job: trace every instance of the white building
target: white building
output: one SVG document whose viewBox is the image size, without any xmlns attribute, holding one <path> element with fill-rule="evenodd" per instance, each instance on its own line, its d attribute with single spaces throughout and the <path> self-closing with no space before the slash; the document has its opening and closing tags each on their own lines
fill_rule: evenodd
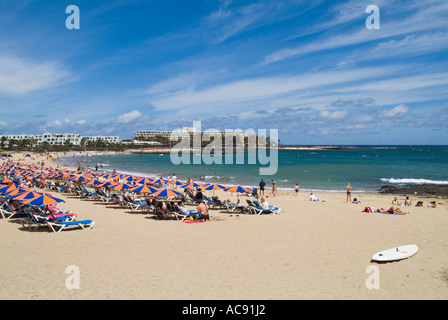
<svg viewBox="0 0 448 320">
<path fill-rule="evenodd" d="M 143 130 L 139 130 L 132 138 L 132 140 L 145 140 L 147 141 L 156 137 L 170 138 L 173 131 L 157 131 Z M 177 136 L 180 138 L 181 137 L 190 137 L 190 134 L 196 132 L 196 128 L 192 127 L 182 127 L 180 131 Z"/>
<path fill-rule="evenodd" d="M 9 146 L 9 141 L 14 140 L 29 140 L 33 143 L 33 147 L 41 145 L 46 142 L 50 145 L 65 145 L 68 139 L 71 145 L 76 146 L 81 146 L 81 140 L 84 138 L 91 141 L 95 141 L 101 139 L 107 143 L 120 143 L 121 141 L 118 136 L 90 136 L 84 137 L 79 134 L 69 133 L 62 133 L 64 134 L 56 133 L 45 133 L 40 135 L 31 134 L 13 135 L 4 135 L 0 136 L 0 140 L 1 139 L 6 136 L 7 143 Z"/>
<path fill-rule="evenodd" d="M 35 135 L 35 139 L 37 143 L 37 145 L 40 145 L 47 141 L 50 145 L 63 145 L 65 144 L 67 140 L 74 146 L 80 146 L 81 142 L 81 138 L 82 138 L 80 134 L 64 133 L 65 134 L 49 133 L 45 133 L 41 135 Z"/>
<path fill-rule="evenodd" d="M 91 136 L 81 137 L 84 138 L 88 141 L 95 141 L 102 140 L 107 143 L 120 143 L 121 141 L 119 137 L 120 136 L 104 136 L 98 135 L 100 136 Z"/>
<path fill-rule="evenodd" d="M 132 138 L 132 140 L 145 140 L 147 141 L 156 137 L 170 138 L 174 131 L 155 131 L 139 130 Z M 215 131 L 208 130 L 200 133 L 205 134 L 203 133 L 214 134 L 212 133 L 220 134 L 223 138 L 228 137 L 234 137 L 238 139 L 242 139 L 247 138 L 255 135 L 242 130 L 238 131 L 239 130 L 221 131 Z M 192 134 L 196 133 L 196 127 L 181 127 L 180 131 L 176 131 L 176 137 L 179 139 L 192 137 Z"/>
</svg>

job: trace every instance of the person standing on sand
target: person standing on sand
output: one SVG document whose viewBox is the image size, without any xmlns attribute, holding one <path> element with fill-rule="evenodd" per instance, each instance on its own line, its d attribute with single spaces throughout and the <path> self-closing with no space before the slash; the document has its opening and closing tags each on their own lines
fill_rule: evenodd
<svg viewBox="0 0 448 320">
<path fill-rule="evenodd" d="M 261 181 L 259 184 L 260 195 L 264 195 L 264 189 L 266 184 L 263 180 L 262 178 Z"/>
<path fill-rule="evenodd" d="M 352 187 L 349 182 L 348 185 L 346 187 L 346 191 L 347 195 L 346 202 L 351 202 L 351 193 Z"/>
<path fill-rule="evenodd" d="M 295 195 L 297 196 L 299 191 L 299 187 L 300 189 L 299 184 L 296 183 L 295 188 Z"/>
</svg>

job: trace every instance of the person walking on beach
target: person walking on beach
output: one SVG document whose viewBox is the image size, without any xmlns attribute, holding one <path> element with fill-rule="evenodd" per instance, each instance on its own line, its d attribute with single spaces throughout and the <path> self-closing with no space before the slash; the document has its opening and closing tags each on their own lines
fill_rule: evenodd
<svg viewBox="0 0 448 320">
<path fill-rule="evenodd" d="M 297 197 L 299 190 L 300 187 L 299 184 L 296 183 L 295 188 L 295 194 Z"/>
<path fill-rule="evenodd" d="M 259 182 L 260 195 L 264 195 L 264 189 L 266 184 L 262 178 L 260 184 Z"/>
<path fill-rule="evenodd" d="M 346 202 L 351 202 L 351 193 L 352 187 L 349 182 L 348 185 L 346 187 L 346 193 L 347 195 Z"/>
<path fill-rule="evenodd" d="M 276 191 L 276 185 L 274 181 L 272 181 L 272 193 L 273 197 L 275 197 Z"/>
</svg>

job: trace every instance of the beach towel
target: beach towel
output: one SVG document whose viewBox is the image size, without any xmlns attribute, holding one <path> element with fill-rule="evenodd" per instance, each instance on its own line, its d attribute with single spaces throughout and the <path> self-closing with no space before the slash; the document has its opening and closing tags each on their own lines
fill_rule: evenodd
<svg viewBox="0 0 448 320">
<path fill-rule="evenodd" d="M 185 220 L 180 222 L 184 223 L 203 223 L 206 221 L 204 220 Z"/>
</svg>

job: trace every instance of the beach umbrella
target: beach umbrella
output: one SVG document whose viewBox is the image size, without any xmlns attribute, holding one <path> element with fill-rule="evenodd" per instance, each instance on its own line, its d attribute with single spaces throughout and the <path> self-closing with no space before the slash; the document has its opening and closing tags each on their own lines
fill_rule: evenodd
<svg viewBox="0 0 448 320">
<path fill-rule="evenodd" d="M 151 194 L 151 196 L 158 197 L 175 197 L 183 194 L 184 193 L 171 189 L 162 189 L 156 192 Z"/>
<path fill-rule="evenodd" d="M 140 178 L 135 180 L 136 183 L 141 184 L 152 184 L 155 179 L 146 177 L 144 178 Z"/>
<path fill-rule="evenodd" d="M 13 181 L 9 179 L 1 179 L 0 182 L 0 184 L 7 184 L 9 185 L 13 184 Z"/>
<path fill-rule="evenodd" d="M 15 189 L 18 187 L 14 184 L 10 185 L 2 184 L 4 185 L 0 185 L 0 193 L 5 193 L 6 191 Z"/>
<path fill-rule="evenodd" d="M 44 194 L 32 199 L 30 199 L 22 200 L 23 203 L 27 204 L 36 205 L 40 205 L 55 204 L 60 202 L 64 202 L 64 200 L 59 198 L 54 197 L 49 195 Z"/>
<path fill-rule="evenodd" d="M 58 175 L 57 174 L 56 178 L 59 179 L 69 178 L 73 176 L 68 173 L 63 173 Z"/>
<path fill-rule="evenodd" d="M 92 179 L 87 181 L 86 181 L 81 184 L 86 185 L 97 185 L 102 183 L 104 182 L 97 179 Z"/>
<path fill-rule="evenodd" d="M 237 192 L 237 198 L 239 198 L 239 194 L 242 193 L 251 192 L 253 191 L 249 189 L 242 186 L 234 186 L 232 187 L 226 188 L 225 191 L 233 192 Z"/>
<path fill-rule="evenodd" d="M 108 181 L 104 181 L 106 182 L 102 182 L 101 184 L 95 186 L 95 188 L 108 187 L 113 186 L 119 184 L 116 182 Z"/>
<path fill-rule="evenodd" d="M 110 174 L 105 173 L 105 174 L 100 175 L 103 177 L 101 178 L 107 179 L 111 179 L 111 178 L 113 175 L 109 173 Z"/>
<path fill-rule="evenodd" d="M 10 197 L 14 195 L 16 195 L 24 191 L 18 188 L 15 189 L 13 189 L 7 192 L 5 192 L 5 196 L 6 194 L 9 198 Z"/>
<path fill-rule="evenodd" d="M 130 188 L 129 189 L 130 192 L 139 193 L 154 193 L 160 190 L 160 189 L 155 188 L 147 185 L 137 185 L 139 186 L 134 186 Z"/>
<path fill-rule="evenodd" d="M 202 184 L 194 183 L 186 183 L 180 186 L 185 189 L 193 189 L 197 187 L 203 187 L 203 185 Z"/>
<path fill-rule="evenodd" d="M 227 188 L 227 187 L 217 184 L 211 184 L 207 186 L 203 189 L 209 191 L 209 190 L 213 190 L 213 197 L 214 195 L 214 191 L 217 190 L 223 190 Z"/>
<path fill-rule="evenodd" d="M 234 186 L 232 187 L 226 188 L 225 191 L 235 192 L 242 193 L 251 192 L 253 191 L 245 187 L 241 186 Z"/>
<path fill-rule="evenodd" d="M 139 178 L 139 177 L 131 175 L 126 175 L 128 176 L 125 176 L 121 179 L 128 181 L 135 181 L 141 178 Z"/>
<path fill-rule="evenodd" d="M 119 184 L 111 186 L 108 187 L 111 189 L 118 190 L 129 189 L 131 186 L 127 184 L 123 183 L 119 183 Z"/>
<path fill-rule="evenodd" d="M 222 185 L 216 184 L 210 184 L 206 186 L 205 185 L 204 190 L 223 190 L 229 188 L 227 187 Z"/>
<path fill-rule="evenodd" d="M 11 199 L 17 200 L 21 200 L 32 199 L 38 197 L 42 195 L 43 194 L 35 191 L 24 191 L 26 192 L 22 192 L 15 195 L 10 196 Z"/>
<path fill-rule="evenodd" d="M 160 178 L 152 182 L 152 184 L 166 184 L 167 181 L 163 179 Z"/>
<path fill-rule="evenodd" d="M 175 189 L 177 189 L 177 186 L 182 185 L 186 184 L 184 183 L 186 182 L 182 182 L 178 180 L 174 180 L 167 182 L 167 184 L 171 184 L 175 186 Z"/>
<path fill-rule="evenodd" d="M 178 180 L 174 180 L 167 183 L 169 184 L 173 184 L 177 186 L 179 185 L 183 185 L 187 183 Z"/>
<path fill-rule="evenodd" d="M 77 176 L 70 178 L 66 179 L 68 180 L 73 181 L 85 181 L 87 180 L 86 176 L 82 175 L 78 176 Z"/>
</svg>

